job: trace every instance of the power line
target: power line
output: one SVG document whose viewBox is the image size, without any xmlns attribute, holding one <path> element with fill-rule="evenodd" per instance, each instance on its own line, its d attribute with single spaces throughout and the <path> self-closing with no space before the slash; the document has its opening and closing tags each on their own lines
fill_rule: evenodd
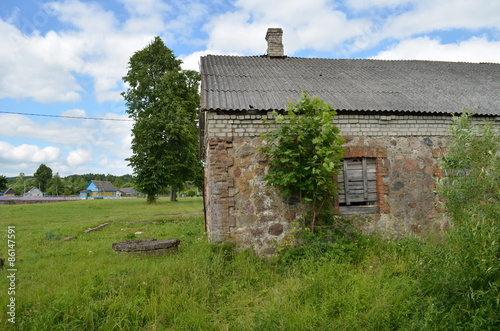
<svg viewBox="0 0 500 331">
<path fill-rule="evenodd" d="M 59 118 L 65 118 L 83 120 L 90 120 L 111 121 L 134 121 L 131 119 L 125 119 L 109 118 L 89 117 L 68 116 L 64 115 L 52 115 L 42 114 L 26 113 L 14 112 L 0 111 L 0 113 L 7 114 L 12 114 L 30 116 L 48 117 Z"/>
<path fill-rule="evenodd" d="M 27 113 L 0 111 L 0 113 L 6 114 L 10 114 L 30 116 L 48 117 L 57 118 L 63 118 L 83 120 L 87 120 L 110 121 L 134 122 L 134 120 L 132 119 L 123 119 L 111 118 L 89 117 L 68 116 L 64 115 L 53 115 L 41 114 Z M 192 122 L 180 121 L 171 121 L 167 122 L 165 121 L 159 121 L 155 119 L 151 119 L 149 120 L 145 120 L 147 121 L 167 123 L 174 124 L 192 124 Z"/>
</svg>

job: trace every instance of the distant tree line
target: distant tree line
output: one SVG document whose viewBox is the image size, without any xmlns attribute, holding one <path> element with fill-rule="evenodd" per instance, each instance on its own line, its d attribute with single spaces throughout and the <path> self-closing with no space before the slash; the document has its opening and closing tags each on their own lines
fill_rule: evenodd
<svg viewBox="0 0 500 331">
<path fill-rule="evenodd" d="M 21 173 L 16 177 L 7 177 L 0 174 L 0 192 L 3 192 L 10 187 L 19 195 L 23 195 L 34 187 L 38 188 L 47 195 L 74 195 L 85 189 L 85 188 L 91 180 L 110 181 L 116 188 L 130 187 L 134 187 L 133 179 L 132 175 L 126 174 L 127 175 L 118 176 L 107 174 L 94 174 L 92 173 L 80 175 L 70 175 L 62 178 L 58 173 L 53 174 L 51 169 L 42 163 L 32 177 Z"/>
</svg>

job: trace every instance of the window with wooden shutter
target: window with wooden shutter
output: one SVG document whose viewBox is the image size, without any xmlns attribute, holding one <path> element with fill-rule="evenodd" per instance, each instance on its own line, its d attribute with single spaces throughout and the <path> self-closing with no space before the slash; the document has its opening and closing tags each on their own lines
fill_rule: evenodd
<svg viewBox="0 0 500 331">
<path fill-rule="evenodd" d="M 343 172 L 338 176 L 339 192 L 339 205 L 340 213 L 345 214 L 377 213 L 377 207 L 376 163 L 376 158 L 352 158 L 350 159 L 344 159 L 343 168 Z"/>
</svg>

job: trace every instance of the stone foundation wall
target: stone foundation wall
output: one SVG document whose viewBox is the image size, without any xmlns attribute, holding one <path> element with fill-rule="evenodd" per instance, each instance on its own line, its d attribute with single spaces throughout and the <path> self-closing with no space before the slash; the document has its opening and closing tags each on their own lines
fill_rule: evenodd
<svg viewBox="0 0 500 331">
<path fill-rule="evenodd" d="M 377 197 L 378 213 L 354 216 L 359 226 L 368 231 L 380 232 L 392 236 L 400 236 L 410 233 L 439 230 L 447 226 L 434 191 L 436 180 L 441 175 L 438 166 L 438 161 L 449 141 L 450 116 L 399 115 L 341 115 L 337 115 L 337 124 L 346 140 L 344 157 L 368 157 L 377 159 Z M 261 142 L 258 134 L 266 130 L 261 117 L 271 117 L 271 114 L 224 114 L 206 113 L 203 151 L 206 161 L 205 192 L 206 224 L 209 237 L 213 242 L 228 240 L 234 241 L 240 249 L 251 248 L 260 254 L 268 255 L 274 252 L 274 243 L 283 239 L 299 212 L 299 205 L 290 205 L 284 201 L 277 190 L 267 185 L 263 178 L 268 162 L 257 150 Z M 494 121 L 495 125 L 500 125 L 500 121 Z M 482 122 L 484 117 L 475 119 Z"/>
</svg>

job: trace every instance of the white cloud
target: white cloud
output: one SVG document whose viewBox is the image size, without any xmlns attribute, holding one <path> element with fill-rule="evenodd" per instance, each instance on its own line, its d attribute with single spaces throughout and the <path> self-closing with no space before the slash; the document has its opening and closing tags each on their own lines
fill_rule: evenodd
<svg viewBox="0 0 500 331">
<path fill-rule="evenodd" d="M 94 92 L 99 102 L 123 100 L 119 93 L 122 88 L 121 78 L 126 74 L 128 60 L 134 52 L 145 47 L 153 38 L 155 33 L 159 33 L 163 26 L 160 19 L 163 6 L 156 1 L 137 2 L 125 1 L 131 17 L 121 24 L 113 12 L 106 11 L 96 3 L 85 3 L 74 0 L 61 3 L 53 2 L 46 5 L 59 20 L 73 25 L 74 29 L 60 32 L 61 39 L 70 41 L 76 38 L 80 44 L 75 47 L 79 50 L 78 55 L 83 64 L 79 67 L 72 69 L 81 74 L 92 77 L 94 82 Z M 153 25 L 154 29 L 147 27 Z"/>
<path fill-rule="evenodd" d="M 102 36 L 103 31 L 111 31 L 119 24 L 112 12 L 106 11 L 96 3 L 88 2 L 85 3 L 77 0 L 67 0 L 62 2 L 50 2 L 45 4 L 45 7 L 50 14 L 57 16 L 60 21 L 73 25 L 78 30 L 85 31 Z"/>
<path fill-rule="evenodd" d="M 98 163 L 105 158 L 112 161 L 107 162 L 114 167 L 122 166 L 122 172 L 130 172 L 123 160 L 131 155 L 131 130 L 133 122 L 127 121 L 121 121 L 129 118 L 125 115 L 107 113 L 102 118 L 115 119 L 110 121 L 80 120 L 72 119 L 42 121 L 35 121 L 25 116 L 12 114 L 0 114 L 0 121 L 3 126 L 1 134 L 3 139 L 14 138 L 19 138 L 30 141 L 30 146 L 26 144 L 21 148 L 15 150 L 6 143 L 0 149 L 1 159 L 28 164 L 54 161 L 54 171 L 66 174 L 81 172 L 91 172 L 87 167 Z M 86 116 L 86 112 L 81 109 L 72 109 L 62 112 L 62 115 L 81 117 Z M 54 150 L 35 146 L 50 144 L 56 145 L 59 158 L 56 163 Z M 100 167 L 99 173 L 105 173 L 109 170 L 104 167 Z M 18 173 L 19 169 L 12 169 L 9 173 L 13 171 Z M 53 158 L 47 158 L 51 151 Z M 2 169 L 3 173 L 9 169 Z M 31 170 L 25 169 L 27 173 Z"/>
<path fill-rule="evenodd" d="M 500 15 L 500 2 L 496 1 L 484 0 L 469 1 L 467 0 L 421 0 L 419 1 L 413 1 L 413 5 L 411 9 L 400 14 L 396 12 L 388 17 L 386 21 L 382 24 L 375 39 L 376 42 L 386 38 L 393 38 L 400 39 L 436 31 L 449 31 L 455 29 L 466 29 L 470 30 L 485 29 L 500 29 L 500 22 L 498 18 Z"/>
<path fill-rule="evenodd" d="M 76 149 L 78 150 L 71 151 L 66 159 L 67 164 L 71 166 L 75 166 L 80 165 L 84 163 L 92 161 L 92 155 L 91 150 L 85 149 Z"/>
<path fill-rule="evenodd" d="M 130 33 L 136 33 L 141 30 L 143 33 L 156 34 L 164 29 L 165 25 L 163 18 L 171 9 L 171 6 L 166 3 L 159 0 L 147 0 L 143 1 L 129 0 L 121 0 L 131 17 L 124 22 L 124 30 Z"/>
<path fill-rule="evenodd" d="M 34 121 L 27 117 L 22 115 L 8 114 L 0 114 L 0 120 L 3 125 L 2 132 L 2 136 L 6 137 L 32 139 L 39 139 L 51 143 L 56 143 L 62 146 L 73 146 L 79 144 L 83 138 L 93 131 L 88 121 L 83 121 L 79 122 L 79 126 L 74 126 L 74 124 L 66 123 L 70 121 L 52 121 L 46 122 L 38 121 Z"/>
<path fill-rule="evenodd" d="M 130 19 L 121 24 L 116 18 L 114 13 L 105 10 L 96 3 L 86 3 L 75 0 L 61 2 L 52 2 L 44 4 L 45 14 L 53 16 L 71 27 L 57 32 L 49 31 L 43 35 L 36 31 L 31 35 L 24 34 L 22 30 L 14 25 L 15 14 L 6 21 L 0 20 L 0 73 L 0 98 L 32 98 L 39 102 L 75 102 L 80 100 L 83 89 L 78 83 L 75 74 L 90 77 L 94 80 L 94 92 L 99 102 L 122 100 L 119 91 L 123 89 L 121 78 L 126 74 L 128 60 L 135 51 L 143 48 L 153 39 L 154 35 L 162 33 L 161 12 L 157 7 L 150 7 L 148 11 L 146 5 L 157 5 L 157 0 L 126 7 L 134 11 Z M 153 25 L 148 29 L 147 24 Z"/>
<path fill-rule="evenodd" d="M 241 0 L 236 2 L 237 10 L 216 16 L 208 22 L 204 28 L 210 35 L 207 45 L 209 49 L 218 50 L 222 52 L 236 52 L 246 54 L 264 54 L 266 50 L 266 43 L 264 39 L 268 27 L 280 27 L 284 29 L 283 40 L 286 54 L 291 55 L 299 50 L 312 49 L 323 51 L 332 50 L 339 47 L 341 43 L 357 36 L 359 32 L 368 28 L 370 24 L 369 20 L 365 18 L 348 19 L 346 14 L 336 8 L 327 0 L 315 0 L 305 1 L 299 0 L 279 1 L 257 0 Z"/>
<path fill-rule="evenodd" d="M 68 0 L 46 2 L 40 9 L 35 21 L 30 24 L 36 31 L 28 36 L 25 28 L 15 26 L 21 21 L 19 10 L 13 12 L 9 18 L 0 21 L 0 98 L 32 98 L 38 102 L 79 101 L 84 95 L 93 93 L 99 102 L 121 100 L 120 92 L 123 88 L 122 77 L 126 74 L 128 60 L 133 53 L 145 47 L 157 35 L 162 35 L 167 45 L 179 43 L 198 47 L 208 53 L 258 55 L 266 52 L 265 34 L 268 27 L 283 27 L 285 54 L 292 56 L 302 50 L 336 53 L 345 50 L 350 54 L 376 46 L 381 40 L 406 39 L 441 30 L 466 29 L 487 29 L 500 30 L 500 2 L 488 0 L 372 0 L 345 0 L 339 8 L 339 2 L 324 0 L 239 0 L 223 5 L 219 2 L 211 3 L 189 0 L 183 2 L 119 0 L 123 7 L 115 11 L 107 10 L 98 2 Z M 35 28 L 45 26 L 52 18 L 64 23 L 64 30 L 38 33 Z M 198 69 L 197 53 L 183 56 L 186 68 Z M 78 80 L 80 76 L 92 78 L 94 91 L 85 91 Z M 202 21 L 206 21 L 202 31 L 198 31 Z"/>
<path fill-rule="evenodd" d="M 14 146 L 6 142 L 0 141 L 0 160 L 2 160 L 2 163 L 14 163 L 18 162 L 35 163 L 39 164 L 42 163 L 49 163 L 54 161 L 58 159 L 60 152 L 59 148 L 51 146 L 43 148 L 33 145 L 23 144 L 19 146 Z"/>
<path fill-rule="evenodd" d="M 0 98 L 6 97 L 21 98 L 31 97 L 40 102 L 59 101 L 79 101 L 81 88 L 69 70 L 76 69 L 82 63 L 74 55 L 69 44 L 65 46 L 55 33 L 50 33 L 43 37 L 36 34 L 29 37 L 24 35 L 16 28 L 0 19 L 0 63 Z"/>
<path fill-rule="evenodd" d="M 367 9 L 381 7 L 395 7 L 403 5 L 410 3 L 416 2 L 416 0 L 372 0 L 368 1 L 364 0 L 346 0 L 347 5 L 355 9 Z"/>
<path fill-rule="evenodd" d="M 486 39 L 474 37 L 468 40 L 455 44 L 443 44 L 438 40 L 427 37 L 418 38 L 405 40 L 385 51 L 381 52 L 373 58 L 380 59 L 394 60 L 405 59 L 428 60 L 468 62 L 493 62 L 500 63 L 500 41 L 493 42 Z"/>
</svg>

